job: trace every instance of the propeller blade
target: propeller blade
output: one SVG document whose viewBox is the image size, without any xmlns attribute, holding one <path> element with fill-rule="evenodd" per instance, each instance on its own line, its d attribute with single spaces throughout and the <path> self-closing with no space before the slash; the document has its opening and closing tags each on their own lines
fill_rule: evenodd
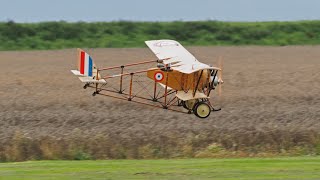
<svg viewBox="0 0 320 180">
<path fill-rule="evenodd" d="M 219 79 L 219 83 L 220 81 L 223 82 L 222 79 L 223 63 L 221 55 L 219 58 L 219 67 L 221 70 L 220 69 L 218 77 Z"/>
<path fill-rule="evenodd" d="M 223 92 L 223 86 L 221 82 L 218 86 L 218 100 L 219 98 L 218 102 L 221 110 L 223 107 L 224 101 L 223 103 L 224 99 L 223 101 L 223 95 L 222 90 Z"/>
<path fill-rule="evenodd" d="M 222 84 L 219 84 L 218 88 L 218 92 L 219 100 L 221 98 L 222 90 Z"/>
<path fill-rule="evenodd" d="M 219 70 L 218 79 L 219 84 L 218 87 L 218 95 L 220 107 L 222 108 L 222 102 L 223 104 L 222 100 L 223 102 L 222 95 L 222 84 L 224 83 L 222 79 L 223 67 L 223 61 L 221 55 L 219 58 L 219 68 L 222 70 Z"/>
</svg>

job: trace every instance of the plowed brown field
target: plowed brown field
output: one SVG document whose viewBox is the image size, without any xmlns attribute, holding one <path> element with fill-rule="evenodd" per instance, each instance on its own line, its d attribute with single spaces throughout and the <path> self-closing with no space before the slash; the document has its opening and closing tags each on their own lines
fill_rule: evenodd
<svg viewBox="0 0 320 180">
<path fill-rule="evenodd" d="M 0 52 L 0 141 L 5 142 L 18 132 L 31 139 L 35 139 L 47 136 L 59 139 L 77 136 L 83 138 L 89 138 L 97 135 L 112 138 L 122 145 L 129 144 L 138 145 L 155 143 L 159 145 L 166 144 L 182 144 L 190 140 L 198 142 L 193 147 L 205 147 L 214 142 L 222 144 L 226 148 L 241 148 L 261 146 L 277 146 L 282 148 L 304 144 L 317 144 L 320 130 L 320 46 L 261 47 L 190 47 L 188 48 L 201 62 L 215 64 L 219 56 L 224 56 L 224 99 L 222 111 L 212 113 L 210 117 L 204 120 L 191 115 L 178 113 L 113 99 L 101 96 L 92 97 L 92 90 L 84 90 L 79 80 L 71 74 L 70 70 L 75 69 L 77 53 L 75 49 L 51 51 L 36 51 Z M 147 59 L 154 59 L 154 55 L 146 48 L 134 48 L 130 49 L 88 49 L 98 67 L 134 62 Z"/>
</svg>

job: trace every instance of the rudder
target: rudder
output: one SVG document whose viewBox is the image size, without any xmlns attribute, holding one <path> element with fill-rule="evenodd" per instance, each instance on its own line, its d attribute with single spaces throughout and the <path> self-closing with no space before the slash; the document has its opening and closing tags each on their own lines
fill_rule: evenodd
<svg viewBox="0 0 320 180">
<path fill-rule="evenodd" d="M 101 75 L 98 73 L 98 69 L 94 63 L 92 58 L 88 53 L 81 49 L 78 49 L 78 70 L 71 70 L 71 72 L 75 75 L 80 76 L 84 76 L 79 78 L 82 82 L 89 83 L 91 82 L 96 83 L 105 83 L 105 80 L 101 79 Z"/>
</svg>

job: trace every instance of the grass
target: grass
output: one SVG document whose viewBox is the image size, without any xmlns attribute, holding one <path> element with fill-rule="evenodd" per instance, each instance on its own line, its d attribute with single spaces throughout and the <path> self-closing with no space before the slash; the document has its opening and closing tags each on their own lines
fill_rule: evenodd
<svg viewBox="0 0 320 180">
<path fill-rule="evenodd" d="M 159 160 L 109 160 L 87 161 L 33 161 L 10 163 L 0 163 L 0 179 L 12 180 L 17 179 L 66 179 L 320 179 L 320 157 L 291 157 L 289 158 L 257 158 L 235 159 L 175 159 L 167 160 L 163 159 Z"/>
</svg>

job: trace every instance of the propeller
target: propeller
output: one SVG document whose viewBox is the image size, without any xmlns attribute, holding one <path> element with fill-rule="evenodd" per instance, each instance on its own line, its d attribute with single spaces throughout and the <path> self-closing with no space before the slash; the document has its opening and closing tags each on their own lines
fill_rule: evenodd
<svg viewBox="0 0 320 180">
<path fill-rule="evenodd" d="M 222 80 L 223 66 L 223 61 L 221 55 L 219 58 L 219 68 L 222 69 L 218 71 L 218 95 L 220 107 L 222 103 L 221 104 L 222 100 L 222 84 L 225 82 Z"/>
</svg>

